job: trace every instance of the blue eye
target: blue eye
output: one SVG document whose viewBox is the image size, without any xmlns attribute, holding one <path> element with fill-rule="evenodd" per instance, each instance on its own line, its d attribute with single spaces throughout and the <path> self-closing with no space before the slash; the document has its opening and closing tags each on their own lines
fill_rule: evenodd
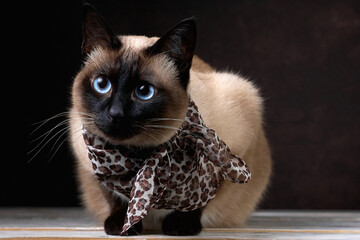
<svg viewBox="0 0 360 240">
<path fill-rule="evenodd" d="M 98 77 L 94 79 L 92 83 L 92 88 L 93 86 L 94 91 L 100 94 L 105 94 L 109 92 L 110 92 L 112 86 L 110 81 L 107 79 L 103 77 Z"/>
<path fill-rule="evenodd" d="M 151 84 L 145 83 L 141 83 L 143 84 L 138 85 L 135 90 L 134 92 L 136 97 L 140 99 L 145 101 L 151 99 L 155 94 L 155 89 Z"/>
</svg>

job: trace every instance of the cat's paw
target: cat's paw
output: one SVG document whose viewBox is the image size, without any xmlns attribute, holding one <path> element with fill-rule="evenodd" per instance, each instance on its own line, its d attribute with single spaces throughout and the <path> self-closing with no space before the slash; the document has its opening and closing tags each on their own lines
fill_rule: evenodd
<svg viewBox="0 0 360 240">
<path fill-rule="evenodd" d="M 106 234 L 111 235 L 120 235 L 121 231 L 122 233 L 122 228 L 124 223 L 124 219 L 125 215 L 120 213 L 117 213 L 110 216 L 105 220 L 104 227 Z M 127 231 L 128 235 L 139 235 L 142 231 L 142 222 L 140 221 L 133 226 Z"/>
<path fill-rule="evenodd" d="M 162 230 L 166 235 L 181 236 L 197 235 L 201 232 L 202 228 L 200 219 L 201 217 L 201 211 L 202 210 L 198 209 L 197 210 L 186 212 L 175 211 L 165 217 L 165 218 L 162 225 Z"/>
</svg>

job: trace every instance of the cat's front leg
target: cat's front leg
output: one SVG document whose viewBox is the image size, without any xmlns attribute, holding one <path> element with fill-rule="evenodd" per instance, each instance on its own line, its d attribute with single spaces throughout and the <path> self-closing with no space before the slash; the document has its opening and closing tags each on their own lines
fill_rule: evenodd
<svg viewBox="0 0 360 240">
<path fill-rule="evenodd" d="M 187 212 L 175 211 L 166 216 L 164 220 L 163 219 L 162 230 L 166 235 L 183 236 L 192 235 L 196 235 L 200 233 L 202 229 L 201 220 L 202 209 L 197 209 L 192 211 Z"/>
<path fill-rule="evenodd" d="M 104 229 L 107 235 L 120 235 L 121 232 L 124 224 L 124 220 L 127 212 L 128 204 L 118 199 L 112 199 L 112 202 L 110 203 L 111 207 L 111 213 L 109 217 L 105 220 L 104 225 Z M 140 221 L 133 226 L 127 231 L 128 235 L 139 235 L 142 231 L 142 222 Z"/>
</svg>

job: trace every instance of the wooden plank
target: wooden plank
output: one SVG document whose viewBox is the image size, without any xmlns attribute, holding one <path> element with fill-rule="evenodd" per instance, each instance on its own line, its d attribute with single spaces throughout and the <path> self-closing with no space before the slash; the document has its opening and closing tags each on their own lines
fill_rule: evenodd
<svg viewBox="0 0 360 240">
<path fill-rule="evenodd" d="M 360 211 L 355 211 L 257 211 L 252 214 L 247 225 L 241 228 L 218 228 L 204 229 L 200 235 L 189 237 L 174 237 L 157 234 L 145 234 L 140 236 L 124 237 L 120 239 L 147 239 L 151 240 L 184 239 L 265 239 L 328 239 L 351 240 L 360 239 Z M 82 209 L 76 208 L 57 209 L 51 208 L 19 208 L 13 209 L 9 208 L 5 209 L 0 209 L 0 239 L 46 239 L 50 240 L 59 239 L 88 239 L 92 240 L 114 238 L 114 236 L 107 236 L 101 227 L 86 214 Z"/>
<path fill-rule="evenodd" d="M 300 232 L 296 233 L 286 232 L 255 232 L 237 233 L 222 231 L 224 232 L 211 233 L 204 231 L 199 236 L 187 237 L 175 237 L 160 235 L 147 235 L 128 237 L 121 237 L 121 239 L 129 239 L 156 240 L 160 239 L 164 240 L 185 239 L 192 239 L 196 240 L 209 239 L 305 239 L 325 239 L 332 240 L 330 239 L 347 240 L 359 240 L 360 234 L 348 234 L 340 233 L 342 234 L 326 233 L 304 233 Z M 14 232 L 0 232 L 1 238 L 8 239 L 101 239 L 116 238 L 118 237 L 108 236 L 101 231 L 88 232 L 68 231 L 56 232 L 58 231 L 46 231 L 44 232 L 27 232 L 19 234 L 14 234 Z"/>
<path fill-rule="evenodd" d="M 336 229 L 349 230 L 360 230 L 360 211 L 255 211 L 252 215 L 247 224 L 247 228 L 254 228 L 275 229 L 273 228 L 282 229 L 325 229 L 332 230 Z"/>
</svg>

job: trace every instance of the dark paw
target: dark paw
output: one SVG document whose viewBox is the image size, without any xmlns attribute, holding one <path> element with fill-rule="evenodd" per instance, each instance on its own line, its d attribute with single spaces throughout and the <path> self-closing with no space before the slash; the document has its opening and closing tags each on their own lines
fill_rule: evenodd
<svg viewBox="0 0 360 240">
<path fill-rule="evenodd" d="M 198 209 L 190 212 L 184 212 L 176 211 L 166 216 L 163 222 L 162 229 L 165 235 L 181 236 L 196 235 L 201 232 L 202 228 L 200 220 L 201 216 L 201 211 L 202 210 Z"/>
<path fill-rule="evenodd" d="M 124 219 L 125 215 L 123 214 L 118 213 L 110 216 L 105 220 L 104 227 L 106 234 L 111 235 L 119 235 L 121 234 L 124 221 Z M 142 222 L 140 221 L 132 227 L 127 231 L 128 235 L 139 235 L 142 231 Z"/>
<path fill-rule="evenodd" d="M 123 218 L 121 219 L 118 217 L 114 215 L 110 216 L 105 220 L 104 226 L 104 229 L 106 233 L 106 234 L 111 235 L 120 235 L 122 229 L 123 223 Z"/>
</svg>

